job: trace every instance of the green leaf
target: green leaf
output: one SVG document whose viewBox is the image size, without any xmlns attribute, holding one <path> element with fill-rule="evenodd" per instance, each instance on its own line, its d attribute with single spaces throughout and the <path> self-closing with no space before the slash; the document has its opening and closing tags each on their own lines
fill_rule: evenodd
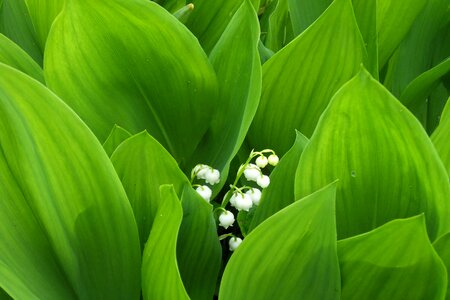
<svg viewBox="0 0 450 300">
<path fill-rule="evenodd" d="M 297 299 L 339 299 L 340 287 L 340 279 L 336 248 L 335 213 L 334 205 L 336 186 L 332 184 L 283 209 L 263 222 L 250 233 L 232 255 L 225 269 L 219 293 L 219 299 L 290 299 L 294 294 Z"/>
<path fill-rule="evenodd" d="M 385 64 L 398 46 L 408 33 L 417 17 L 424 8 L 428 0 L 417 0 L 413 1 L 405 0 L 377 0 L 377 5 L 376 16 L 379 56 L 379 68 L 381 69 Z"/>
<path fill-rule="evenodd" d="M 294 129 L 298 130 L 307 137 L 311 136 L 321 114 L 328 104 L 331 97 L 337 89 L 357 72 L 366 55 L 362 39 L 357 26 L 350 0 L 335 0 L 315 23 L 263 65 L 263 84 L 261 100 L 255 118 L 249 131 L 248 138 L 251 147 L 257 149 L 271 148 L 276 151 L 278 155 L 283 155 L 293 143 L 295 138 Z"/>
<path fill-rule="evenodd" d="M 303 151 L 308 142 L 307 138 L 303 136 L 300 132 L 296 132 L 296 139 L 294 144 L 286 154 L 281 159 L 273 171 L 270 176 L 271 184 L 265 189 L 263 189 L 259 205 L 256 210 L 253 218 L 249 227 L 249 232 L 255 228 L 266 219 L 283 208 L 291 204 L 295 201 L 294 190 L 296 169 Z"/>
<path fill-rule="evenodd" d="M 444 264 L 446 268 L 447 276 L 447 285 L 446 298 L 444 299 L 450 299 L 450 233 L 447 233 L 434 242 L 433 245 L 434 248 L 440 257 Z"/>
<path fill-rule="evenodd" d="M 448 0 L 427 0 L 421 10 L 417 17 L 411 25 L 408 33 L 398 47 L 389 62 L 386 77 L 384 84 L 393 94 L 403 100 L 403 94 L 416 78 L 433 67 L 433 54 L 435 53 L 439 40 L 443 39 L 440 30 L 445 25 L 445 21 L 447 14 Z M 398 11 L 405 11 L 404 5 L 407 4 L 408 9 L 412 6 L 420 6 L 421 1 L 416 1 L 413 3 L 406 1 Z"/>
<path fill-rule="evenodd" d="M 108 156 L 111 156 L 115 150 L 121 143 L 133 135 L 130 133 L 125 129 L 117 125 L 114 125 L 114 126 L 105 142 L 103 143 L 103 147 Z"/>
<path fill-rule="evenodd" d="M 338 251 L 342 282 L 342 299 L 408 299 L 412 300 L 433 299 L 441 299 L 445 296 L 447 279 L 445 267 L 433 248 L 428 238 L 423 215 L 412 218 L 392 221 L 370 232 L 344 240 L 338 241 Z"/>
<path fill-rule="evenodd" d="M 206 163 L 222 171 L 231 161 L 238 151 L 244 140 L 258 106 L 261 90 L 261 66 L 258 52 L 259 28 L 257 16 L 250 2 L 246 0 L 237 11 L 220 39 L 210 54 L 210 60 L 217 74 L 219 85 L 219 94 L 220 100 L 217 105 L 216 114 L 212 117 L 212 121 L 209 129 L 191 160 L 193 166 L 199 163 Z"/>
<path fill-rule="evenodd" d="M 42 68 L 23 50 L 19 46 L 2 34 L 0 34 L 0 63 L 6 64 L 23 72 L 44 84 L 44 80 Z"/>
<path fill-rule="evenodd" d="M 192 154 L 208 127 L 216 100 L 217 84 L 215 73 L 195 38 L 177 19 L 155 3 L 144 0 L 118 1 L 105 1 L 69 0 L 65 6 L 61 14 L 54 23 L 47 42 L 44 71 L 47 84 L 71 106 L 90 127 L 100 140 L 104 141 L 114 124 L 124 127 L 133 134 L 145 129 L 163 145 L 179 162 L 183 162 Z"/>
<path fill-rule="evenodd" d="M 111 160 L 119 176 L 126 191 L 131 204 L 138 227 L 141 246 L 142 250 L 149 235 L 152 225 L 156 216 L 160 201 L 160 185 L 167 184 L 172 184 L 178 195 L 181 195 L 183 188 L 183 184 L 190 182 L 179 168 L 175 160 L 167 151 L 167 150 L 152 137 L 148 133 L 144 131 L 129 138 L 122 143 L 111 156 Z"/>
<path fill-rule="evenodd" d="M 449 176 L 450 176 L 450 142 L 449 138 L 450 130 L 450 99 L 449 97 L 445 106 L 444 110 L 440 119 L 440 124 L 432 134 L 431 139 L 442 161 Z"/>
<path fill-rule="evenodd" d="M 293 30 L 295 35 L 298 35 L 306 29 L 325 11 L 327 7 L 331 4 L 332 0 L 288 0 L 290 16 L 291 16 Z"/>
<path fill-rule="evenodd" d="M 322 117 L 309 143 L 302 154 L 296 175 L 295 193 L 297 198 L 307 195 L 325 184 L 338 179 L 339 183 L 337 193 L 337 230 L 339 238 L 344 238 L 369 231 L 393 219 L 404 218 L 425 213 L 428 232 L 432 240 L 450 229 L 450 188 L 447 175 L 435 149 L 423 128 L 414 116 L 378 82 L 371 77 L 366 70 L 362 71 L 337 92 Z"/>
<path fill-rule="evenodd" d="M 25 0 L 28 10 L 29 15 L 31 19 L 35 33 L 36 39 L 39 44 L 39 48 L 44 51 L 47 38 L 51 27 L 57 15 L 61 12 L 65 0 Z"/>
<path fill-rule="evenodd" d="M 184 0 L 159 0 L 155 2 L 162 6 L 167 10 L 172 13 L 174 13 L 178 10 L 182 8 L 184 6 L 186 6 L 186 1 Z"/>
<path fill-rule="evenodd" d="M 177 253 L 178 265 L 182 280 L 188 294 L 191 299 L 213 299 L 222 258 L 222 254 L 217 232 L 216 223 L 213 216 L 212 210 L 212 206 L 199 196 L 189 185 L 185 185 L 181 200 L 183 211 L 183 219 L 179 230 L 179 234 L 177 244 Z"/>
<path fill-rule="evenodd" d="M 186 23 L 186 25 L 193 34 L 197 37 L 205 52 L 210 53 L 216 44 L 218 42 L 233 16 L 245 0 L 209 1 L 211 0 L 193 0 L 194 10 Z"/>
<path fill-rule="evenodd" d="M 180 276 L 177 264 L 176 255 L 177 236 L 183 215 L 182 208 L 174 188 L 172 185 L 162 185 L 160 189 L 162 202 L 160 202 L 155 220 L 143 253 L 142 272 L 142 290 L 144 299 L 189 299 Z"/>
<path fill-rule="evenodd" d="M 276 4 L 274 9 L 271 13 L 268 19 L 268 23 L 267 34 L 265 38 L 265 46 L 275 52 L 279 51 L 281 49 L 291 41 L 294 37 L 292 25 L 290 17 L 288 4 L 288 0 L 276 0 Z"/>
<path fill-rule="evenodd" d="M 16 43 L 24 50 L 40 65 L 42 65 L 43 57 L 43 50 L 40 48 L 35 29 L 33 27 L 28 10 L 26 5 L 25 0 L 3 0 L 3 4 L 0 8 L 0 32 Z"/>
<path fill-rule="evenodd" d="M 71 299 L 75 293 L 78 299 L 138 299 L 140 290 L 139 277 L 140 257 L 138 235 L 131 208 L 121 184 L 108 157 L 95 137 L 85 124 L 66 105 L 44 86 L 20 72 L 0 63 L 0 136 L 1 146 L 0 173 L 2 177 L 0 190 L 2 202 L 0 234 L 2 241 L 0 249 L 0 285 L 14 298 L 29 299 L 32 293 L 40 299 Z M 66 277 L 73 290 L 67 290 Z M 27 297 L 23 292 L 29 292 Z"/>
<path fill-rule="evenodd" d="M 450 87 L 449 83 L 445 83 L 445 78 L 443 78 L 442 82 L 438 84 L 434 90 L 431 93 L 428 98 L 428 102 L 426 102 L 426 112 L 425 110 L 426 115 L 425 120 L 426 118 L 426 129 L 428 134 L 431 135 L 438 125 L 444 108 L 450 95 Z M 449 86 L 449 88 L 446 87 Z"/>
</svg>

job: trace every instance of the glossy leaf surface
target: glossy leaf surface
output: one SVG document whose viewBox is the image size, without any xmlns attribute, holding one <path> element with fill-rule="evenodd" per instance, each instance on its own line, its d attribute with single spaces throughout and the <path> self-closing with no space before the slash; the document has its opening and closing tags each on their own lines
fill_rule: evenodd
<svg viewBox="0 0 450 300">
<path fill-rule="evenodd" d="M 128 138 L 132 136 L 127 130 L 117 125 L 114 125 L 114 126 L 105 142 L 103 143 L 103 147 L 108 155 L 109 156 L 111 156 L 117 147 L 124 141 Z"/>
<path fill-rule="evenodd" d="M 339 238 L 345 238 L 369 231 L 393 219 L 403 218 L 425 213 L 428 232 L 432 240 L 450 229 L 450 221 L 448 217 L 450 210 L 450 188 L 447 175 L 437 153 L 423 128 L 413 115 L 378 82 L 373 79 L 364 69 L 336 93 L 321 120 L 302 156 L 297 170 L 295 191 L 297 198 L 307 195 L 329 182 L 339 179 L 336 204 L 337 212 L 337 230 Z"/>
<path fill-rule="evenodd" d="M 450 176 L 450 138 L 449 140 L 450 132 L 450 98 L 449 98 L 440 119 L 440 123 L 431 137 L 431 138 L 442 161 L 446 169 L 449 176 Z"/>
</svg>

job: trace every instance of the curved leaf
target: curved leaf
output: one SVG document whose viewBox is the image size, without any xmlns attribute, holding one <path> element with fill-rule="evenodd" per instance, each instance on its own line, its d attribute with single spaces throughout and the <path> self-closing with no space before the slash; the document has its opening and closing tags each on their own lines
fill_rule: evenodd
<svg viewBox="0 0 450 300">
<path fill-rule="evenodd" d="M 308 143 L 308 139 L 299 132 L 296 132 L 296 139 L 294 144 L 287 153 L 283 156 L 270 176 L 270 185 L 265 189 L 263 189 L 259 205 L 256 210 L 249 227 L 249 232 L 255 228 L 266 219 L 280 210 L 294 202 L 295 200 L 294 192 L 296 168 L 299 162 L 303 150 Z"/>
<path fill-rule="evenodd" d="M 199 196 L 189 185 L 185 185 L 181 201 L 183 212 L 183 219 L 180 228 L 177 243 L 177 253 L 178 265 L 182 280 L 188 294 L 191 299 L 213 299 L 220 267 L 222 255 L 221 248 L 217 234 L 216 222 L 215 222 L 212 211 L 212 206 Z"/>
<path fill-rule="evenodd" d="M 357 72 L 361 63 L 366 55 L 362 39 L 357 26 L 350 0 L 335 0 L 314 24 L 264 64 L 263 69 L 263 88 L 259 107 L 254 120 L 248 134 L 248 140 L 251 146 L 256 149 L 272 148 L 282 156 L 294 142 L 294 129 L 298 130 L 307 137 L 311 135 L 323 111 L 326 107 L 331 97 L 337 89 Z"/>
<path fill-rule="evenodd" d="M 446 298 L 444 299 L 450 299 L 450 233 L 447 233 L 434 242 L 433 245 L 434 248 L 442 260 L 446 268 L 447 276 L 447 285 Z"/>
<path fill-rule="evenodd" d="M 291 16 L 293 30 L 295 35 L 299 34 L 308 28 L 326 9 L 330 4 L 333 0 L 288 0 L 290 16 Z"/>
<path fill-rule="evenodd" d="M 120 178 L 129 198 L 139 230 L 139 234 L 142 250 L 149 235 L 152 225 L 156 216 L 160 201 L 160 185 L 165 184 L 172 184 L 177 194 L 181 195 L 183 188 L 183 184 L 190 182 L 179 168 L 176 162 L 163 146 L 152 137 L 148 133 L 144 131 L 124 141 L 111 156 L 111 160 Z"/>
<path fill-rule="evenodd" d="M 145 0 L 119 1 L 120 0 L 106 1 L 69 0 L 54 24 L 47 41 L 44 72 L 47 84 L 71 106 L 90 127 L 100 140 L 104 141 L 113 125 L 117 124 L 134 133 L 147 129 L 180 163 L 192 154 L 209 125 L 214 104 L 217 100 L 217 83 L 215 73 L 195 38 L 178 20 L 156 4 Z"/>
<path fill-rule="evenodd" d="M 2 5 L 0 8 L 0 32 L 16 43 L 18 45 L 25 51 L 40 65 L 42 65 L 43 55 L 43 51 L 39 46 L 36 32 L 34 28 L 26 5 L 25 0 L 4 0 Z"/>
<path fill-rule="evenodd" d="M 279 51 L 281 49 L 285 46 L 294 38 L 293 27 L 291 22 L 289 9 L 288 4 L 288 0 L 276 0 L 274 5 L 276 5 L 268 18 L 268 26 L 265 39 L 265 46 L 275 52 Z"/>
<path fill-rule="evenodd" d="M 232 256 L 225 269 L 219 293 L 219 299 L 289 299 L 293 297 L 300 299 L 339 299 L 340 285 L 340 279 L 336 248 L 335 214 L 334 207 L 336 185 L 332 184 L 315 193 L 308 196 L 290 205 L 264 221 L 249 234 Z"/>
<path fill-rule="evenodd" d="M 2 34 L 0 34 L 0 63 L 6 64 L 23 72 L 44 84 L 43 72 L 41 68 L 28 54 L 12 41 Z"/>
<path fill-rule="evenodd" d="M 176 257 L 176 246 L 179 227 L 183 216 L 182 208 L 174 188 L 170 185 L 162 185 L 160 189 L 162 202 L 160 202 L 153 226 L 144 250 L 142 266 L 142 290 L 144 299 L 189 299 L 180 276 L 178 269 Z"/>
<path fill-rule="evenodd" d="M 450 188 L 447 175 L 437 153 L 423 128 L 414 116 L 377 81 L 370 77 L 367 71 L 362 71 L 337 92 L 331 101 L 302 156 L 297 170 L 295 191 L 297 199 L 316 190 L 328 182 L 339 179 L 337 195 L 337 227 L 338 237 L 343 238 L 369 231 L 393 219 L 403 218 L 425 213 L 428 232 L 432 240 L 450 229 Z"/>
<path fill-rule="evenodd" d="M 44 272 L 43 276 L 49 276 L 47 286 L 56 277 L 60 282 L 66 276 L 78 299 L 138 299 L 140 290 L 139 277 L 140 255 L 137 229 L 127 197 L 110 161 L 95 137 L 85 124 L 56 96 L 36 81 L 16 70 L 0 64 L 0 127 L 2 183 L 1 194 L 1 204 L 7 211 L 1 210 L 2 218 L 1 235 L 8 237 L 8 242 L 2 243 L 0 258 L 8 257 L 9 262 L 3 261 L 4 266 L 0 270 L 25 278 L 19 282 L 24 285 L 38 285 L 39 272 Z M 66 288 L 60 284 L 47 290 L 45 294 L 41 294 L 43 299 L 51 299 L 54 291 Z M 17 291 L 2 283 L 0 285 L 14 297 Z M 64 274 L 60 272 L 50 275 L 56 269 L 52 260 L 58 262 Z M 71 298 L 70 294 L 56 298 Z M 42 265 L 49 263 L 45 268 L 39 269 Z M 5 280 L 5 276 L 0 276 L 0 281 Z M 10 218 L 18 215 L 17 219 Z"/>
<path fill-rule="evenodd" d="M 103 147 L 108 155 L 109 156 L 111 156 L 117 147 L 124 141 L 128 138 L 132 136 L 127 130 L 117 125 L 114 125 L 114 126 L 105 142 L 103 143 Z"/>
<path fill-rule="evenodd" d="M 436 129 L 431 137 L 431 139 L 436 148 L 437 151 L 446 169 L 449 176 L 450 176 L 450 142 L 449 138 L 450 132 L 450 97 L 448 99 L 441 117 L 439 126 Z"/>
<path fill-rule="evenodd" d="M 212 117 L 212 121 L 209 129 L 191 160 L 193 166 L 198 163 L 206 163 L 222 171 L 228 165 L 239 149 L 244 140 L 258 105 L 261 91 L 261 66 L 258 52 L 259 28 L 257 16 L 250 2 L 245 0 L 233 17 L 222 36 L 210 54 L 210 60 L 217 74 L 219 85 L 219 93 L 220 101 L 217 105 L 216 113 Z"/>
<path fill-rule="evenodd" d="M 338 241 L 338 251 L 342 282 L 342 299 L 408 299 L 412 300 L 433 299 L 441 299 L 445 296 L 447 279 L 445 267 L 434 250 L 428 238 L 423 215 L 412 218 L 392 221 L 368 233 L 343 240 Z"/>
</svg>

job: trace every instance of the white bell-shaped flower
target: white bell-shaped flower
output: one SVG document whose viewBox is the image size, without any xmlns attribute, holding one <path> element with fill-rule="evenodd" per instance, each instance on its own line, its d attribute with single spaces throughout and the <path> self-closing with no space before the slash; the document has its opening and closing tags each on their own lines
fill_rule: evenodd
<svg viewBox="0 0 450 300">
<path fill-rule="evenodd" d="M 266 175 L 260 175 L 257 179 L 256 183 L 262 188 L 265 188 L 269 186 L 270 182 L 270 178 Z"/>
<path fill-rule="evenodd" d="M 268 158 L 268 163 L 273 166 L 276 166 L 277 165 L 279 161 L 279 157 L 277 155 L 273 154 L 271 154 Z"/>
<path fill-rule="evenodd" d="M 246 193 L 251 199 L 253 204 L 255 205 L 259 205 L 261 197 L 261 193 L 262 194 L 260 190 L 255 188 L 250 188 Z"/>
<path fill-rule="evenodd" d="M 225 228 L 226 229 L 230 226 L 232 226 L 235 221 L 235 218 L 232 212 L 231 212 L 227 210 L 223 212 L 222 212 L 219 217 L 219 225 Z"/>
<path fill-rule="evenodd" d="M 249 210 L 253 205 L 253 203 L 249 195 L 240 193 L 237 193 L 237 194 L 235 198 L 235 208 L 239 210 L 240 211 L 242 210 L 249 211 Z"/>
<path fill-rule="evenodd" d="M 268 162 L 268 158 L 266 156 L 262 155 L 258 157 L 257 158 L 255 162 L 256 164 L 259 168 L 263 168 L 267 166 Z"/>
<path fill-rule="evenodd" d="M 216 184 L 220 182 L 220 172 L 216 169 L 209 168 L 206 172 L 204 176 L 205 181 L 208 183 L 212 185 Z"/>
<path fill-rule="evenodd" d="M 260 177 L 261 175 L 261 171 L 259 167 L 257 165 L 253 164 L 249 164 L 245 167 L 244 171 L 244 175 L 247 180 L 256 182 L 259 176 Z"/>
<path fill-rule="evenodd" d="M 239 246 L 242 242 L 242 239 L 238 237 L 231 237 L 229 241 L 229 250 L 231 251 L 235 251 Z"/>
<path fill-rule="evenodd" d="M 207 186 L 203 185 L 198 187 L 197 186 L 196 190 L 199 195 L 208 202 L 209 202 L 212 195 L 212 190 Z"/>
<path fill-rule="evenodd" d="M 197 179 L 205 179 L 205 176 L 207 172 L 210 168 L 208 165 L 202 164 L 197 164 L 194 168 L 192 172 L 192 173 L 196 175 Z"/>
</svg>

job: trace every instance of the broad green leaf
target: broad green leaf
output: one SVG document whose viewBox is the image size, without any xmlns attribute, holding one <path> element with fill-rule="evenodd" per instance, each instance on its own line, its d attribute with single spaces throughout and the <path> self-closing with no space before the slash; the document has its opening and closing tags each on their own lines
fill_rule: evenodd
<svg viewBox="0 0 450 300">
<path fill-rule="evenodd" d="M 447 103 L 441 116 L 439 125 L 433 133 L 431 139 L 444 165 L 449 176 L 450 176 L 450 139 L 448 138 L 450 134 L 450 98 L 448 98 Z"/>
<path fill-rule="evenodd" d="M 447 233 L 434 242 L 433 245 L 434 248 L 442 260 L 446 268 L 447 274 L 447 285 L 446 298 L 444 299 L 450 299 L 450 233 Z"/>
<path fill-rule="evenodd" d="M 183 219 L 179 231 L 177 243 L 177 253 L 178 265 L 182 280 L 188 294 L 191 299 L 213 299 L 222 257 L 221 247 L 218 238 L 216 224 L 212 211 L 212 206 L 199 196 L 189 185 L 185 185 L 181 199 L 183 211 Z"/>
<path fill-rule="evenodd" d="M 44 51 L 47 38 L 51 27 L 57 15 L 61 12 L 65 0 L 25 0 L 32 23 L 34 29 L 36 33 L 36 38 L 39 44 L 40 49 Z"/>
<path fill-rule="evenodd" d="M 125 129 L 117 125 L 114 125 L 114 126 L 105 142 L 103 143 L 103 147 L 108 156 L 111 156 L 115 150 L 121 143 L 133 135 L 130 133 Z"/>
<path fill-rule="evenodd" d="M 219 299 L 227 300 L 252 299 L 291 299 L 294 294 L 296 299 L 339 299 L 340 287 L 340 279 L 336 248 L 335 213 L 334 205 L 336 186 L 332 184 L 294 203 L 280 211 L 266 220 L 253 230 L 231 256 L 224 272 L 219 292 Z"/>
<path fill-rule="evenodd" d="M 217 42 L 218 42 L 233 16 L 245 0 L 232 0 L 222 1 L 200 0 L 193 0 L 194 10 L 186 23 L 186 25 L 193 34 L 197 37 L 205 52 L 210 53 Z"/>
<path fill-rule="evenodd" d="M 10 300 L 12 299 L 4 290 L 0 288 L 0 299 L 3 300 Z M 1 0 L 0 2 L 0 8 L 1 6 Z"/>
<path fill-rule="evenodd" d="M 443 111 L 450 95 L 450 84 L 445 82 L 445 76 L 442 81 L 436 87 L 431 93 L 428 97 L 428 101 L 426 103 L 427 107 L 426 112 L 426 129 L 428 134 L 431 135 L 439 124 Z"/>
<path fill-rule="evenodd" d="M 295 35 L 298 35 L 306 29 L 325 11 L 327 7 L 331 4 L 332 0 L 288 0 L 290 16 L 291 16 L 293 30 Z"/>
<path fill-rule="evenodd" d="M 435 149 L 423 128 L 413 115 L 377 81 L 373 79 L 367 71 L 362 70 L 335 94 L 301 157 L 296 176 L 295 194 L 297 198 L 307 195 L 329 182 L 339 179 L 336 207 L 338 238 L 345 238 L 369 231 L 393 219 L 404 218 L 425 213 L 429 237 L 433 240 L 450 229 L 450 188 L 448 177 Z"/>
<path fill-rule="evenodd" d="M 189 299 L 180 276 L 177 264 L 176 253 L 177 238 L 179 229 L 183 215 L 182 207 L 173 186 L 169 185 L 162 185 L 160 189 L 162 201 L 159 204 L 158 211 L 147 242 L 144 249 L 142 267 L 142 286 L 143 298 L 148 300 L 159 299 Z"/>
<path fill-rule="evenodd" d="M 377 15 L 376 13 L 378 0 L 352 0 L 354 10 L 356 19 L 364 41 L 368 56 L 367 58 L 366 67 L 370 72 L 375 79 L 378 79 L 378 45 L 377 22 Z"/>
<path fill-rule="evenodd" d="M 206 163 L 222 171 L 231 161 L 236 154 L 244 140 L 258 106 L 261 90 L 261 66 L 258 52 L 259 28 L 257 16 L 250 2 L 245 1 L 235 14 L 218 42 L 210 54 L 210 60 L 217 74 L 219 85 L 219 101 L 216 107 L 216 113 L 212 117 L 210 128 L 196 151 L 194 156 L 191 160 L 193 166 L 199 163 Z"/>
<path fill-rule="evenodd" d="M 20 46 L 25 51 L 40 65 L 42 65 L 43 57 L 43 52 L 39 45 L 38 39 L 34 28 L 26 5 L 25 0 L 3 0 L 3 4 L 0 7 L 0 32 Z"/>
<path fill-rule="evenodd" d="M 265 46 L 275 52 L 279 51 L 281 49 L 291 41 L 294 37 L 293 29 L 288 6 L 288 0 L 276 0 L 276 4 L 274 9 L 271 13 L 268 19 L 268 23 L 267 34 L 265 38 Z"/>
<path fill-rule="evenodd" d="M 2 180 L 1 197 L 2 201 L 0 235 L 4 237 L 0 256 L 2 263 L 0 281 L 12 278 L 7 287 L 3 281 L 0 285 L 14 297 L 22 291 L 19 285 L 26 286 L 35 291 L 43 276 L 47 281 L 37 290 L 56 284 L 37 296 L 43 299 L 70 299 L 72 293 L 62 283 L 66 277 L 78 299 L 135 299 L 139 297 L 140 284 L 139 275 L 140 257 L 137 227 L 124 190 L 108 157 L 95 137 L 85 124 L 66 105 L 44 86 L 22 73 L 5 65 L 0 65 L 0 127 L 1 155 L 0 164 Z M 59 264 L 61 271 L 57 272 L 55 261 Z"/>
<path fill-rule="evenodd" d="M 160 201 L 160 185 L 167 184 L 172 184 L 177 194 L 181 195 L 183 188 L 183 184 L 190 182 L 179 168 L 175 160 L 167 151 L 167 150 L 152 137 L 148 133 L 144 131 L 129 138 L 119 145 L 112 155 L 111 160 L 121 180 L 130 201 L 139 230 L 140 243 L 142 249 L 149 235 L 152 225 L 156 216 Z"/>
<path fill-rule="evenodd" d="M 173 15 L 181 22 L 185 24 L 192 13 L 194 7 L 195 6 L 191 3 L 188 4 L 182 7 L 173 13 Z"/>
<path fill-rule="evenodd" d="M 311 136 L 321 114 L 328 104 L 331 97 L 343 83 L 356 74 L 366 55 L 363 42 L 357 26 L 350 0 L 335 0 L 315 23 L 263 65 L 263 84 L 261 100 L 254 120 L 248 134 L 248 140 L 251 147 L 257 149 L 272 148 L 280 155 L 283 155 L 295 141 L 295 128 L 307 137 Z"/>
<path fill-rule="evenodd" d="M 155 2 L 164 7 L 168 11 L 173 13 L 180 9 L 187 4 L 185 0 L 156 0 Z"/>
<path fill-rule="evenodd" d="M 258 49 L 261 62 L 261 64 L 263 64 L 274 55 L 274 52 L 266 47 L 265 46 L 260 40 L 258 44 Z"/>
<path fill-rule="evenodd" d="M 124 127 L 133 134 L 145 129 L 163 145 L 175 157 L 178 162 L 182 162 L 192 154 L 208 127 L 217 97 L 217 83 L 215 73 L 195 38 L 179 21 L 165 10 L 153 2 L 144 0 L 121 1 L 117 0 L 105 1 L 69 0 L 54 24 L 47 41 L 44 72 L 47 84 L 71 106 L 90 127 L 100 140 L 104 141 L 114 124 Z"/>
<path fill-rule="evenodd" d="M 424 8 L 428 0 L 417 0 L 413 1 L 405 0 L 377 0 L 377 7 L 376 11 L 377 15 L 376 19 L 377 25 L 379 64 L 380 69 L 383 67 L 400 43 L 405 37 L 412 26 L 417 17 Z"/>
<path fill-rule="evenodd" d="M 433 55 L 439 42 L 443 38 L 440 34 L 440 30 L 443 26 L 447 15 L 448 0 L 427 0 L 425 6 L 423 7 L 415 20 L 411 25 L 408 33 L 403 40 L 398 46 L 393 57 L 389 61 L 387 73 L 384 84 L 393 94 L 403 100 L 401 96 L 416 78 L 433 67 Z M 419 5 L 423 0 L 412 3 L 409 0 L 404 3 L 408 2 L 408 8 Z M 399 10 L 404 11 L 406 7 L 402 6 Z"/>
<path fill-rule="evenodd" d="M 263 189 L 261 197 L 260 203 L 256 210 L 249 229 L 250 231 L 257 227 L 259 224 L 272 215 L 295 201 L 294 190 L 296 169 L 303 151 L 309 140 L 299 132 L 296 132 L 296 139 L 294 144 L 286 154 L 281 159 L 270 175 L 271 183 L 266 189 Z"/>
<path fill-rule="evenodd" d="M 19 70 L 34 78 L 44 84 L 43 72 L 41 67 L 23 50 L 16 44 L 9 39 L 7 37 L 0 33 L 0 63 L 3 63 Z"/>
<path fill-rule="evenodd" d="M 446 291 L 447 277 L 445 267 L 429 241 L 427 234 L 423 215 L 406 219 L 394 220 L 370 232 L 347 239 L 338 241 L 338 251 L 342 282 L 342 290 L 341 299 L 371 299 L 375 300 L 394 299 L 420 300 L 425 299 L 443 299 Z"/>
</svg>

